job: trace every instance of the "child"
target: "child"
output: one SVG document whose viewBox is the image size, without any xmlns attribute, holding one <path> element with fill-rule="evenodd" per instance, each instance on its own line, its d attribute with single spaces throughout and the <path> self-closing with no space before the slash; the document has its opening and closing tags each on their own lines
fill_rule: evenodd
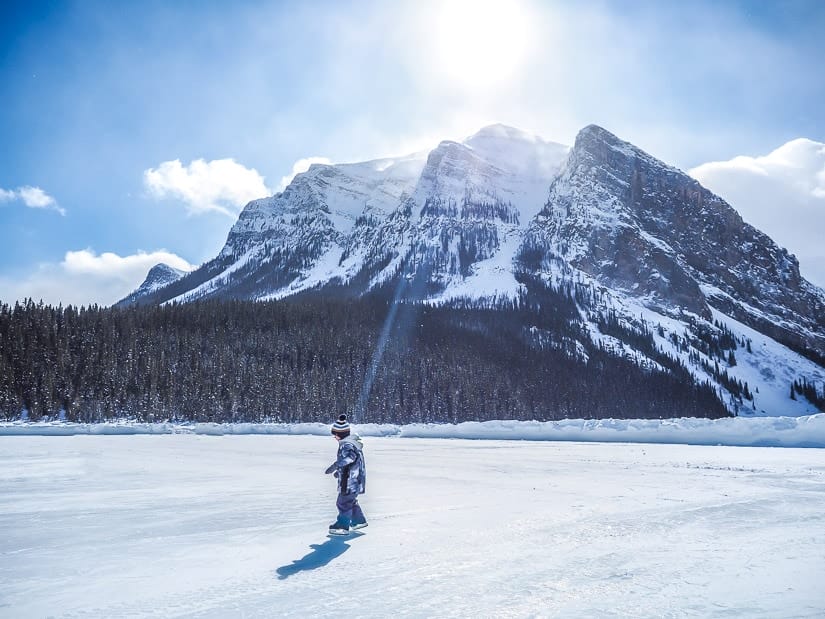
<svg viewBox="0 0 825 619">
<path fill-rule="evenodd" d="M 366 527 L 367 523 L 362 510 L 358 502 L 358 495 L 365 492 L 366 473 L 362 440 L 355 434 L 350 434 L 350 426 L 346 415 L 342 414 L 332 426 L 331 433 L 338 442 L 337 460 L 325 470 L 325 474 L 334 473 L 338 480 L 338 495 L 336 504 L 339 512 L 336 522 L 332 523 L 329 528 L 329 534 L 345 534 L 350 531 Z"/>
</svg>

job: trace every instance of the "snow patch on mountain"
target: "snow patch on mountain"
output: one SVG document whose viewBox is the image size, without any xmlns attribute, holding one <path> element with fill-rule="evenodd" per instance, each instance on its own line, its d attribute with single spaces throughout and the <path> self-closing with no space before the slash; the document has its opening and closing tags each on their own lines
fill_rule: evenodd
<svg viewBox="0 0 825 619">
<path fill-rule="evenodd" d="M 231 275 L 252 261 L 261 251 L 257 248 L 252 248 L 242 256 L 216 276 L 193 289 L 175 297 L 166 303 L 185 302 L 195 300 L 205 296 L 212 292 L 219 290 L 227 283 Z"/>
<path fill-rule="evenodd" d="M 490 258 L 479 261 L 473 264 L 470 274 L 451 283 L 442 293 L 431 298 L 432 304 L 447 303 L 453 300 L 490 300 L 494 302 L 500 300 L 517 298 L 524 290 L 524 286 L 516 280 L 513 268 L 513 262 L 521 242 L 521 236 L 515 231 L 511 230 L 505 232 L 496 254 Z"/>
<path fill-rule="evenodd" d="M 714 319 L 727 326 L 737 335 L 750 341 L 751 352 L 741 348 L 736 355 L 737 365 L 728 369 L 728 373 L 757 387 L 760 391 L 754 395 L 754 410 L 743 409 L 741 414 L 758 415 L 765 415 L 777 410 L 782 410 L 789 416 L 813 414 L 818 412 L 817 408 L 800 395 L 796 400 L 789 398 L 790 384 L 801 376 L 807 376 L 809 381 L 825 384 L 825 369 L 798 354 L 756 330 L 716 310 L 713 310 Z"/>
<path fill-rule="evenodd" d="M 340 273 L 339 267 L 343 251 L 341 247 L 333 245 L 309 268 L 287 286 L 272 293 L 260 296 L 258 300 L 264 301 L 284 298 L 306 290 L 311 290 L 327 282 Z"/>
</svg>

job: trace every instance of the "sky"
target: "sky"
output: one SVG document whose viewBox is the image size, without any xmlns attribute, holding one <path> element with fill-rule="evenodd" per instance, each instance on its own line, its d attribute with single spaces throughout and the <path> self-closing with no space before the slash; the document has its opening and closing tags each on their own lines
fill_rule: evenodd
<svg viewBox="0 0 825 619">
<path fill-rule="evenodd" d="M 161 261 L 182 269 L 196 266 L 216 256 L 244 203 L 275 192 L 312 161 L 358 161 L 419 151 L 446 139 L 460 140 L 488 124 L 502 123 L 569 145 L 582 127 L 593 122 L 691 174 L 727 199 L 739 212 L 799 258 L 803 275 L 825 287 L 825 166 L 825 36 L 825 3 L 818 0 L 647 1 L 458 0 L 340 1 L 136 2 L 4 0 L 0 10 L 0 302 L 31 297 L 55 304 L 111 304 L 138 286 L 151 266 Z"/>
<path fill-rule="evenodd" d="M 335 456 L 335 439 L 326 436 L 30 436 L 0 437 L 0 580 L 0 617 L 267 618 L 376 617 L 746 617 L 750 619 L 821 617 L 823 609 L 825 450 L 618 443 L 364 438 L 367 490 L 359 499 L 370 526 L 348 536 L 327 537 L 327 527 L 336 518 L 334 477 L 322 473 Z"/>
</svg>

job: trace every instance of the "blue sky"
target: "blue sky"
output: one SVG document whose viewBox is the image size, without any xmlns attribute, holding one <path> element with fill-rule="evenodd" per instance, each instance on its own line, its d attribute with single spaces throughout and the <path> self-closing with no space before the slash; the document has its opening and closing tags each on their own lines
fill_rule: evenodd
<svg viewBox="0 0 825 619">
<path fill-rule="evenodd" d="M 749 173 L 771 176 L 783 166 L 768 155 L 793 139 L 807 138 L 794 177 L 776 180 L 774 203 L 750 206 L 760 196 L 743 193 L 730 202 L 769 233 L 772 219 L 789 219 L 773 207 L 785 189 L 810 181 L 812 187 L 794 203 L 811 230 L 825 219 L 825 170 L 825 84 L 825 2 L 814 0 L 704 2 L 625 1 L 597 2 L 418 0 L 407 2 L 96 2 L 49 2 L 5 0 L 0 8 L 0 300 L 8 303 L 28 294 L 53 303 L 110 303 L 138 285 L 157 258 L 196 265 L 216 255 L 245 200 L 277 189 L 298 160 L 315 157 L 341 162 L 412 152 L 446 139 L 460 139 L 498 121 L 570 145 L 580 127 L 595 122 L 683 170 L 695 169 L 731 192 L 745 184 L 730 182 L 740 156 L 750 157 Z M 790 228 L 778 240 L 812 263 Z"/>
</svg>

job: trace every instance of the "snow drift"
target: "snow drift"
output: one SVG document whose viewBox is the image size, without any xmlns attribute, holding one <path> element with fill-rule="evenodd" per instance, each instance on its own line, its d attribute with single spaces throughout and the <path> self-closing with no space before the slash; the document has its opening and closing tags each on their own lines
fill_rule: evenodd
<svg viewBox="0 0 825 619">
<path fill-rule="evenodd" d="M 693 418 L 650 420 L 635 419 L 627 420 L 608 419 L 594 420 L 572 419 L 546 422 L 530 421 L 504 421 L 468 422 L 457 424 L 362 424 L 355 427 L 360 436 L 423 438 L 601 442 L 650 443 L 710 445 L 825 448 L 825 413 L 800 417 L 732 418 L 714 420 Z M 0 424 L 0 436 L 25 435 L 58 436 L 83 435 L 188 434 L 209 435 L 328 435 L 330 425 L 319 423 L 291 424 L 258 424 L 250 423 L 228 424 L 199 423 L 193 424 L 161 423 L 150 424 L 123 421 L 97 424 L 79 424 L 59 422 L 28 423 L 16 422 Z"/>
</svg>

